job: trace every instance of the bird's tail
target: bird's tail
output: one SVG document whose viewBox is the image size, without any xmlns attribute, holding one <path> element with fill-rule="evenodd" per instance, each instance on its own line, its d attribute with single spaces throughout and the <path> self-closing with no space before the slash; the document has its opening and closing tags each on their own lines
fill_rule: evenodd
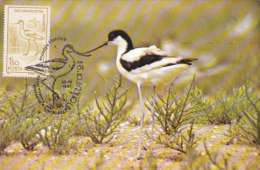
<svg viewBox="0 0 260 170">
<path fill-rule="evenodd" d="M 183 64 L 192 65 L 192 62 L 198 60 L 197 58 L 192 58 L 194 59 L 180 59 L 182 60 L 178 61 L 178 64 Z"/>
<path fill-rule="evenodd" d="M 44 72 L 46 71 L 42 68 L 34 66 L 36 65 L 30 65 L 32 66 L 28 66 L 24 68 L 28 71 L 39 72 Z"/>
</svg>

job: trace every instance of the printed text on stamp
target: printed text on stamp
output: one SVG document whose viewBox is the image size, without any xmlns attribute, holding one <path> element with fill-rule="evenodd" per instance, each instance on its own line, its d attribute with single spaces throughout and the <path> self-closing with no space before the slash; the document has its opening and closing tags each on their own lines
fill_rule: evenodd
<svg viewBox="0 0 260 170">
<path fill-rule="evenodd" d="M 37 77 L 37 74 L 31 72 L 26 70 L 25 67 L 29 65 L 35 64 L 44 61 L 49 60 L 49 53 L 48 48 L 44 53 L 42 57 L 41 57 L 44 46 L 48 43 L 50 35 L 50 8 L 42 6 L 25 6 L 5 5 L 4 42 L 4 58 L 3 75 L 10 77 Z"/>
</svg>

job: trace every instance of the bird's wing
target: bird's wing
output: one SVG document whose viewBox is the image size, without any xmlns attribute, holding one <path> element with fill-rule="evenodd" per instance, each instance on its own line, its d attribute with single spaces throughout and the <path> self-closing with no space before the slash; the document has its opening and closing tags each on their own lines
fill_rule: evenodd
<svg viewBox="0 0 260 170">
<path fill-rule="evenodd" d="M 30 30 L 25 30 L 24 33 L 27 37 L 33 38 L 36 39 L 43 40 L 46 38 Z"/>
<path fill-rule="evenodd" d="M 191 65 L 193 61 L 198 60 L 196 59 L 185 59 L 181 57 L 162 57 L 162 59 L 160 60 L 154 60 L 149 63 L 148 61 L 146 64 L 140 64 L 137 66 L 134 65 L 134 63 L 130 64 L 131 67 L 126 67 L 126 65 L 123 66 L 123 63 L 122 65 L 127 71 L 131 71 L 133 75 L 134 74 L 138 74 L 151 71 L 154 70 L 168 67 L 181 68 L 186 68 L 190 65 Z"/>
<path fill-rule="evenodd" d="M 132 73 L 134 73 L 138 74 L 144 72 L 150 71 L 151 70 L 169 66 L 182 64 L 184 68 L 185 67 L 192 64 L 190 63 L 195 60 L 197 59 L 184 59 L 181 57 L 175 57 L 169 56 L 163 51 L 159 49 L 155 46 L 151 46 L 147 48 L 140 48 L 134 49 L 125 54 L 121 55 L 120 62 L 123 68 L 128 71 L 132 71 Z"/>
<path fill-rule="evenodd" d="M 124 69 L 126 69 L 128 71 L 135 70 L 135 69 L 143 67 L 143 66 L 151 64 L 157 61 L 163 60 L 161 59 L 165 56 L 153 55 L 145 55 L 141 57 L 139 58 L 141 59 L 132 62 L 124 60 L 122 57 L 120 60 L 120 62 Z"/>
<path fill-rule="evenodd" d="M 146 51 L 146 54 L 149 55 L 156 55 L 163 56 L 167 56 L 169 55 L 165 52 L 161 50 L 154 45 L 149 47 L 148 47 Z"/>
<path fill-rule="evenodd" d="M 136 48 L 122 55 L 120 61 L 121 65 L 128 71 L 134 70 L 135 69 L 140 68 L 146 65 L 149 65 L 155 62 L 159 61 L 168 56 L 166 53 L 155 46 L 153 45 L 154 46 L 140 48 Z"/>
<path fill-rule="evenodd" d="M 52 73 L 63 68 L 66 64 L 67 63 L 66 60 L 57 58 L 57 59 L 50 60 L 39 63 L 38 64 L 25 67 L 26 69 L 26 70 L 38 72 L 46 72 L 47 69 L 49 73 Z"/>
<path fill-rule="evenodd" d="M 50 60 L 45 62 L 45 63 L 43 62 L 42 61 L 42 65 L 44 65 L 46 62 L 46 67 L 47 66 L 50 73 L 54 72 L 63 68 L 66 64 L 67 63 L 66 60 L 58 58 L 56 59 Z M 40 62 L 39 64 L 41 64 Z"/>
<path fill-rule="evenodd" d="M 155 56 L 161 57 L 159 56 L 167 57 L 168 55 L 168 54 L 158 48 L 154 45 L 153 46 L 147 47 L 136 48 L 132 50 L 129 51 L 121 56 L 122 59 L 129 62 L 134 62 L 140 60 L 142 57 L 147 56 L 152 56 L 157 57 Z"/>
</svg>

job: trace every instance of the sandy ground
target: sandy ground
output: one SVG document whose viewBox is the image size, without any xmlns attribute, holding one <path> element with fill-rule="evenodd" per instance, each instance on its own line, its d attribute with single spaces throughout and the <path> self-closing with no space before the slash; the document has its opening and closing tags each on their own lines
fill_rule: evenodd
<svg viewBox="0 0 260 170">
<path fill-rule="evenodd" d="M 195 138 L 199 138 L 199 141 L 195 148 L 193 154 L 186 155 L 169 148 L 165 148 L 164 145 L 153 143 L 152 147 L 149 139 L 144 138 L 143 144 L 148 150 L 142 150 L 143 159 L 140 160 L 136 159 L 137 147 L 137 141 L 139 133 L 139 127 L 131 125 L 127 122 L 121 124 L 119 129 L 114 137 L 110 142 L 97 145 L 93 144 L 89 138 L 82 136 L 77 136 L 78 141 L 83 141 L 86 145 L 78 152 L 65 155 L 53 155 L 45 146 L 38 146 L 32 151 L 27 151 L 18 143 L 14 143 L 5 150 L 5 154 L 0 156 L 0 170 L 15 169 L 72 169 L 118 169 L 149 169 L 153 162 L 158 169 L 218 169 L 218 167 L 209 162 L 209 158 L 206 154 L 203 144 L 203 140 L 212 154 L 212 158 L 215 153 L 218 155 L 216 159 L 221 168 L 224 168 L 224 156 L 227 161 L 228 169 L 260 169 L 260 164 L 258 164 L 258 159 L 260 158 L 259 151 L 255 148 L 233 142 L 230 144 L 230 139 L 226 134 L 229 127 L 228 125 L 219 126 L 211 125 L 194 125 Z M 154 158 L 149 157 L 149 150 L 151 147 Z M 152 128 L 148 125 L 145 127 L 148 131 Z"/>
</svg>

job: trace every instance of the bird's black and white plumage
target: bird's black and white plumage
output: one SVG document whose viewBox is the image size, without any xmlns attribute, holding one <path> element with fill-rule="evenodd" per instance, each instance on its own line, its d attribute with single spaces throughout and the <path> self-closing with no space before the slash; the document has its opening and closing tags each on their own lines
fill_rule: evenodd
<svg viewBox="0 0 260 170">
<path fill-rule="evenodd" d="M 125 31 L 121 30 L 116 30 L 108 33 L 108 41 L 102 45 L 85 53 L 89 53 L 106 45 L 111 44 L 117 46 L 117 50 L 116 65 L 120 73 L 129 80 L 136 83 L 138 88 L 139 97 L 141 109 L 141 123 L 140 136 L 138 142 L 138 150 L 137 157 L 140 158 L 142 136 L 142 132 L 144 117 L 145 115 L 143 111 L 143 104 L 141 92 L 141 85 L 156 86 L 162 84 L 167 83 L 171 80 L 176 78 L 180 72 L 189 66 L 195 59 L 186 59 L 179 57 L 172 57 L 167 54 L 163 51 L 159 49 L 154 45 L 147 47 L 134 48 L 131 39 Z M 153 112 L 152 119 L 152 132 L 153 130 L 153 126 L 154 114 Z M 154 104 L 154 100 L 155 96 L 153 99 L 153 106 Z"/>
<path fill-rule="evenodd" d="M 96 49 L 108 44 L 112 44 L 117 46 L 117 50 L 116 65 L 120 73 L 129 80 L 141 85 L 156 86 L 162 84 L 167 83 L 171 80 L 177 77 L 179 73 L 190 65 L 195 59 L 185 59 L 181 57 L 172 57 L 163 51 L 158 48 L 154 45 L 148 47 L 144 47 L 134 48 L 131 40 L 127 33 L 121 30 L 116 30 L 108 33 L 108 42 L 97 48 Z"/>
</svg>

